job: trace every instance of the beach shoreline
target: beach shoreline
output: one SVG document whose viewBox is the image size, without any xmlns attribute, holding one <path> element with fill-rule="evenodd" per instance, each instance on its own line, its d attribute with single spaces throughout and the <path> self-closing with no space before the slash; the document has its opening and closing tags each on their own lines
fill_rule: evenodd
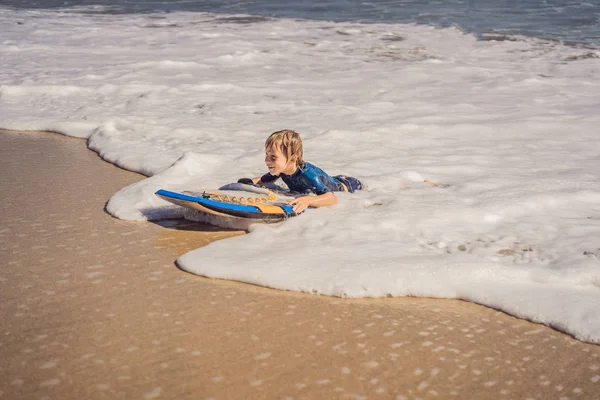
<svg viewBox="0 0 600 400">
<path fill-rule="evenodd" d="M 56 398 L 123 399 L 135 398 L 294 399 L 379 398 L 402 399 L 561 398 L 600 399 L 600 346 L 583 343 L 547 327 L 512 317 L 499 311 L 458 300 L 418 298 L 344 299 L 281 291 L 229 281 L 212 280 L 185 273 L 176 267 L 174 260 L 187 251 L 243 232 L 226 231 L 189 222 L 174 225 L 116 220 L 104 211 L 105 202 L 119 189 L 144 177 L 101 161 L 96 154 L 86 150 L 84 142 L 52 133 L 0 131 L 1 179 L 3 186 L 1 206 L 5 219 L 1 232 L 2 267 L 0 278 L 2 336 L 0 342 L 4 361 L 0 366 L 0 399 Z"/>
</svg>

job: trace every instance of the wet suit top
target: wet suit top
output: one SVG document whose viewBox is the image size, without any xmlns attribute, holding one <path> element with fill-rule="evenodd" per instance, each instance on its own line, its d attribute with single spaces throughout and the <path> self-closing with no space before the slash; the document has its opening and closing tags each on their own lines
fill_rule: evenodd
<svg viewBox="0 0 600 400">
<path fill-rule="evenodd" d="M 274 181 L 280 177 L 285 182 L 291 192 L 305 193 L 310 192 L 320 195 L 329 192 L 333 192 L 337 191 L 341 192 L 348 191 L 348 185 L 341 182 L 337 177 L 333 177 L 329 175 L 321 169 L 309 163 L 305 162 L 304 164 L 298 167 L 292 175 L 287 175 L 282 173 L 278 175 L 272 175 L 268 173 L 262 176 L 260 180 L 265 183 Z M 339 178 L 346 178 L 341 176 Z"/>
</svg>

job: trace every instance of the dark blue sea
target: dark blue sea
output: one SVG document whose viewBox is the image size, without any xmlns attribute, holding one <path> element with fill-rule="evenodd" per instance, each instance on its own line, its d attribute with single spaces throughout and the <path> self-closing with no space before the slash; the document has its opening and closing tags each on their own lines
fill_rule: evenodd
<svg viewBox="0 0 600 400">
<path fill-rule="evenodd" d="M 415 23 L 443 27 L 454 26 L 480 37 L 487 34 L 499 35 L 522 35 L 596 46 L 600 45 L 600 0 L 416 0 L 298 0 L 293 2 L 276 0 L 244 1 L 222 0 L 175 0 L 169 1 L 147 0 L 0 0 L 0 6 L 23 9 L 55 9 L 69 12 L 118 14 L 135 13 L 163 13 L 179 11 L 219 13 L 336 21 L 403 23 Z"/>
</svg>

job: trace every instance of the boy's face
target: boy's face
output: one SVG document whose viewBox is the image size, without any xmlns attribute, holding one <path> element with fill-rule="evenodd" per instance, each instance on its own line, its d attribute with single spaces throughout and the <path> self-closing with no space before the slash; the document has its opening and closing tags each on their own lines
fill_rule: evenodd
<svg viewBox="0 0 600 400">
<path fill-rule="evenodd" d="M 296 163 L 294 158 L 292 157 L 288 160 L 281 150 L 279 143 L 275 143 L 266 150 L 265 163 L 271 175 L 278 175 L 282 173 L 288 175 L 292 175 L 296 170 Z"/>
</svg>

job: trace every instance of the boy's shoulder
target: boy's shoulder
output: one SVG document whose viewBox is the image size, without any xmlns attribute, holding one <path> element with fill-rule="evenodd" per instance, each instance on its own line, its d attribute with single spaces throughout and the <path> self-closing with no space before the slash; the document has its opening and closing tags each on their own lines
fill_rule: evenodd
<svg viewBox="0 0 600 400">
<path fill-rule="evenodd" d="M 322 169 L 313 164 L 308 162 L 304 162 L 303 166 L 299 168 L 302 172 L 307 173 L 323 174 L 324 172 Z"/>
<path fill-rule="evenodd" d="M 305 161 L 300 167 L 300 169 L 304 171 L 305 170 L 320 170 L 320 168 L 313 164 Z"/>
</svg>

